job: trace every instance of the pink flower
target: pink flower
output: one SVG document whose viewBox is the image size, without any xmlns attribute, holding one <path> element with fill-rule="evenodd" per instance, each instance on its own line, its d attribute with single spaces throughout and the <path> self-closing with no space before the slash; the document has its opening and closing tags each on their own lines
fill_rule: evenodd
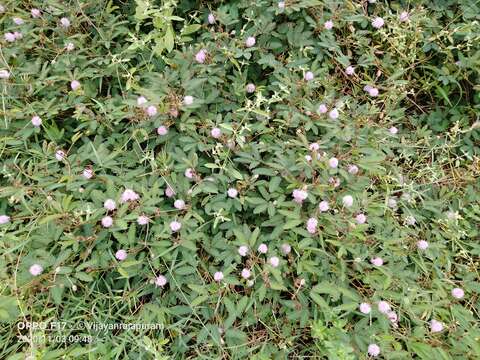
<svg viewBox="0 0 480 360">
<path fill-rule="evenodd" d="M 203 49 L 196 53 L 195 58 L 196 62 L 199 63 L 203 64 L 205 62 L 207 54 L 207 51 L 204 49 Z"/>
<path fill-rule="evenodd" d="M 5 11 L 5 7 L 4 6 L 0 4 L 0 14 L 4 13 Z"/>
<path fill-rule="evenodd" d="M 55 158 L 59 161 L 65 160 L 64 159 L 66 155 L 66 153 L 62 150 L 60 149 L 55 152 Z"/>
<path fill-rule="evenodd" d="M 73 80 L 70 85 L 72 90 L 74 91 L 78 89 L 81 85 L 79 81 L 75 80 Z"/>
<path fill-rule="evenodd" d="M 284 9 L 285 7 L 285 3 L 284 1 L 280 1 L 279 3 L 278 1 L 278 8 L 280 9 Z"/>
<path fill-rule="evenodd" d="M 389 207 L 393 209 L 396 208 L 397 204 L 397 200 L 394 198 L 389 198 L 387 201 L 388 208 Z"/>
<path fill-rule="evenodd" d="M 408 225 L 412 226 L 416 224 L 416 219 L 412 216 L 410 215 L 405 218 L 405 223 Z"/>
<path fill-rule="evenodd" d="M 153 105 L 149 105 L 151 106 L 148 106 L 146 110 L 146 114 L 150 117 L 154 117 L 157 113 L 158 112 L 156 107 Z"/>
<path fill-rule="evenodd" d="M 318 143 L 314 142 L 316 143 L 312 143 L 309 145 L 309 149 L 312 151 L 318 151 L 320 147 Z"/>
<path fill-rule="evenodd" d="M 215 272 L 214 275 L 214 280 L 218 282 L 222 281 L 224 278 L 224 274 L 221 272 Z"/>
<path fill-rule="evenodd" d="M 368 354 L 373 357 L 377 357 L 380 353 L 380 349 L 378 345 L 376 344 L 370 344 L 368 347 Z"/>
<path fill-rule="evenodd" d="M 376 258 L 372 258 L 370 261 L 373 265 L 378 266 L 382 266 L 383 264 L 383 259 L 379 257 L 374 257 Z"/>
<path fill-rule="evenodd" d="M 289 244 L 285 243 L 281 245 L 281 250 L 284 255 L 288 255 L 291 251 L 291 246 Z"/>
<path fill-rule="evenodd" d="M 155 285 L 158 287 L 164 287 L 167 283 L 168 282 L 165 276 L 161 275 L 160 275 L 156 277 L 155 281 Z"/>
<path fill-rule="evenodd" d="M 333 157 L 331 158 L 330 158 L 328 162 L 330 167 L 332 168 L 336 168 L 338 167 L 338 163 L 339 163 L 338 159 L 334 157 Z"/>
<path fill-rule="evenodd" d="M 379 29 L 384 26 L 384 20 L 382 18 L 378 17 L 376 17 L 372 22 L 372 26 L 377 29 Z"/>
<path fill-rule="evenodd" d="M 63 28 L 67 28 L 70 27 L 71 24 L 69 19 L 65 17 L 64 17 L 60 19 L 60 24 Z"/>
<path fill-rule="evenodd" d="M 170 198 L 175 195 L 175 193 L 173 189 L 169 186 L 167 186 L 167 188 L 165 190 L 165 195 L 169 198 Z"/>
<path fill-rule="evenodd" d="M 324 23 L 324 28 L 327 30 L 331 30 L 333 27 L 333 21 L 331 20 L 329 20 Z"/>
<path fill-rule="evenodd" d="M 353 204 L 353 197 L 351 195 L 347 195 L 342 198 L 342 202 L 345 207 L 351 207 Z"/>
<path fill-rule="evenodd" d="M 389 312 L 391 309 L 389 304 L 385 301 L 380 301 L 378 304 L 378 309 L 381 313 L 385 314 Z"/>
<path fill-rule="evenodd" d="M 314 79 L 314 75 L 313 72 L 309 71 L 307 71 L 304 76 L 304 78 L 306 81 L 310 81 Z"/>
<path fill-rule="evenodd" d="M 137 193 L 130 189 L 127 189 L 122 193 L 120 202 L 123 203 L 130 201 L 135 201 L 139 199 L 139 195 Z"/>
<path fill-rule="evenodd" d="M 359 169 L 356 165 L 349 165 L 348 168 L 348 172 L 353 175 L 356 175 L 358 173 Z"/>
<path fill-rule="evenodd" d="M 464 290 L 460 288 L 453 288 L 451 292 L 452 296 L 457 299 L 461 299 L 463 298 L 465 294 L 464 295 Z"/>
<path fill-rule="evenodd" d="M 442 323 L 434 319 L 430 321 L 430 328 L 432 333 L 437 333 L 442 331 L 444 327 Z"/>
<path fill-rule="evenodd" d="M 320 212 L 325 212 L 329 210 L 329 205 L 328 201 L 321 201 L 319 204 L 319 208 Z"/>
<path fill-rule="evenodd" d="M 137 219 L 137 223 L 140 225 L 145 225 L 149 223 L 149 217 L 148 217 L 144 215 L 140 215 Z"/>
<path fill-rule="evenodd" d="M 311 234 L 315 234 L 317 230 L 318 220 L 314 218 L 309 218 L 307 222 L 306 228 L 307 226 L 307 231 Z"/>
<path fill-rule="evenodd" d="M 220 138 L 222 134 L 221 129 L 217 127 L 214 127 L 211 131 L 211 136 L 216 139 Z"/>
<path fill-rule="evenodd" d="M 246 91 L 247 93 L 251 93 L 255 92 L 256 88 L 256 86 L 252 83 L 250 83 L 246 85 Z"/>
<path fill-rule="evenodd" d="M 179 210 L 181 210 L 185 209 L 185 201 L 181 199 L 176 199 L 174 203 L 174 207 Z"/>
<path fill-rule="evenodd" d="M 32 276 L 36 276 L 40 275 L 43 271 L 43 267 L 39 264 L 34 264 L 30 266 L 29 271 Z"/>
<path fill-rule="evenodd" d="M 245 42 L 246 47 L 248 47 L 249 48 L 254 46 L 256 42 L 256 41 L 255 37 L 251 36 L 247 38 Z"/>
<path fill-rule="evenodd" d="M 193 104 L 193 100 L 194 100 L 192 96 L 188 95 L 186 95 L 185 97 L 184 95 L 183 101 L 184 105 L 188 105 L 186 106 Z"/>
<path fill-rule="evenodd" d="M 139 96 L 137 99 L 137 106 L 141 106 L 147 103 L 147 99 L 143 96 Z"/>
<path fill-rule="evenodd" d="M 111 211 L 115 210 L 116 206 L 116 204 L 114 200 L 112 199 L 106 199 L 103 205 L 105 209 Z"/>
<path fill-rule="evenodd" d="M 71 42 L 69 42 L 65 47 L 66 50 L 69 51 L 73 51 L 75 47 L 75 45 Z"/>
<path fill-rule="evenodd" d="M 273 258 L 272 256 L 269 260 L 270 265 L 275 268 L 279 266 L 279 260 L 280 262 L 279 258 L 274 256 Z"/>
<path fill-rule="evenodd" d="M 322 103 L 322 104 L 319 105 L 318 110 L 319 113 L 324 114 L 328 111 L 328 109 L 326 105 Z"/>
<path fill-rule="evenodd" d="M 307 191 L 305 191 L 300 189 L 296 189 L 294 190 L 293 190 L 292 194 L 295 202 L 302 204 L 305 199 L 306 199 L 308 195 Z"/>
<path fill-rule="evenodd" d="M 366 222 L 367 218 L 363 213 L 361 213 L 357 215 L 355 219 L 358 224 L 364 224 Z"/>
<path fill-rule="evenodd" d="M 185 171 L 184 175 L 188 178 L 191 179 L 194 177 L 195 173 L 194 169 L 190 168 L 187 168 Z"/>
<path fill-rule="evenodd" d="M 9 220 L 11 219 L 10 216 L 6 215 L 0 215 L 0 225 L 6 224 L 11 221 Z"/>
<path fill-rule="evenodd" d="M 333 109 L 329 112 L 329 118 L 333 120 L 334 120 L 338 119 L 339 115 L 339 113 L 337 109 L 335 108 Z"/>
<path fill-rule="evenodd" d="M 18 40 L 23 38 L 23 36 L 21 32 L 15 31 L 14 34 L 15 39 Z"/>
<path fill-rule="evenodd" d="M 241 273 L 242 278 L 247 279 L 251 276 L 251 273 L 249 269 L 245 268 L 244 268 Z"/>
<path fill-rule="evenodd" d="M 15 35 L 13 33 L 9 32 L 8 32 L 4 34 L 4 37 L 7 42 L 14 42 L 16 39 Z"/>
<path fill-rule="evenodd" d="M 311 162 L 312 161 L 312 157 L 309 155 L 305 155 L 305 159 L 307 162 Z"/>
<path fill-rule="evenodd" d="M 248 247 L 244 245 L 238 248 L 238 254 L 239 252 L 240 256 L 245 257 L 247 255 L 248 251 Z"/>
<path fill-rule="evenodd" d="M 355 68 L 352 66 L 348 66 L 345 70 L 346 74 L 350 76 L 354 74 L 355 72 Z"/>
<path fill-rule="evenodd" d="M 214 24 L 216 20 L 214 15 L 211 13 L 210 12 L 207 19 L 209 24 Z"/>
<path fill-rule="evenodd" d="M 170 228 L 172 232 L 176 232 L 180 230 L 182 226 L 182 224 L 180 222 L 176 221 L 172 221 L 170 224 Z"/>
<path fill-rule="evenodd" d="M 92 178 L 94 174 L 92 169 L 90 168 L 85 168 L 82 173 L 82 176 L 86 179 L 90 179 Z"/>
<path fill-rule="evenodd" d="M 398 129 L 394 126 L 392 126 L 389 130 L 390 134 L 395 135 L 398 133 Z"/>
<path fill-rule="evenodd" d="M 127 252 L 125 250 L 121 249 L 119 250 L 115 253 L 115 255 L 116 259 L 120 261 L 124 261 L 127 257 Z"/>
<path fill-rule="evenodd" d="M 39 9 L 34 8 L 32 9 L 31 10 L 31 14 L 33 18 L 37 18 L 41 16 L 41 13 Z"/>
<path fill-rule="evenodd" d="M 369 95 L 373 97 L 377 97 L 379 94 L 379 90 L 377 88 L 373 87 L 371 87 L 368 91 Z"/>
<path fill-rule="evenodd" d="M 101 223 L 103 227 L 108 228 L 112 226 L 113 225 L 113 221 L 112 217 L 108 216 L 106 216 L 101 219 Z"/>
<path fill-rule="evenodd" d="M 409 13 L 406 11 L 404 11 L 400 14 L 399 19 L 402 22 L 407 22 L 409 19 Z"/>
<path fill-rule="evenodd" d="M 157 134 L 161 136 L 163 136 L 167 135 L 168 132 L 168 128 L 162 125 L 157 128 Z"/>
<path fill-rule="evenodd" d="M 263 243 L 259 245 L 258 250 L 260 253 L 265 254 L 268 252 L 268 248 L 266 244 Z"/>
<path fill-rule="evenodd" d="M 367 303 L 362 303 L 359 305 L 359 309 L 361 313 L 365 314 L 369 314 L 371 311 L 371 305 Z"/>
<path fill-rule="evenodd" d="M 38 116 L 33 116 L 31 120 L 32 125 L 35 127 L 40 127 L 42 123 L 42 119 Z"/>
<path fill-rule="evenodd" d="M 234 188 L 229 188 L 227 191 L 228 196 L 231 198 L 236 198 L 238 194 L 238 191 Z"/>
<path fill-rule="evenodd" d="M 24 24 L 24 23 L 23 19 L 22 19 L 18 17 L 15 17 L 12 19 L 13 21 L 16 25 L 20 25 Z"/>
<path fill-rule="evenodd" d="M 386 312 L 388 313 L 386 314 L 388 318 L 392 323 L 396 323 L 398 319 L 398 318 L 397 314 L 393 311 L 388 311 L 390 312 Z"/>
<path fill-rule="evenodd" d="M 8 79 L 10 76 L 10 72 L 7 70 L 3 70 L 5 69 L 1 70 L 0 71 L 0 79 Z"/>
<path fill-rule="evenodd" d="M 425 250 L 429 247 L 429 243 L 427 241 L 423 240 L 419 240 L 417 243 L 417 248 L 420 250 Z"/>
</svg>

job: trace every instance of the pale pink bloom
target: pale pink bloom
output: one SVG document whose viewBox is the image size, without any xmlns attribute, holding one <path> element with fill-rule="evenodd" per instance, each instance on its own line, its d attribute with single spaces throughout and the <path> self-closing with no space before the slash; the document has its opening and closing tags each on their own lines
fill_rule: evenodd
<svg viewBox="0 0 480 360">
<path fill-rule="evenodd" d="M 377 88 L 373 87 L 371 87 L 368 91 L 369 95 L 373 97 L 377 97 L 379 94 L 379 90 Z"/>
<path fill-rule="evenodd" d="M 238 191 L 234 188 L 229 188 L 227 191 L 228 196 L 231 198 L 236 198 L 238 194 Z"/>
<path fill-rule="evenodd" d="M 127 252 L 125 250 L 121 249 L 119 250 L 115 253 L 115 255 L 116 259 L 120 261 L 124 261 L 127 257 Z"/>
<path fill-rule="evenodd" d="M 185 201 L 181 199 L 176 199 L 174 203 L 174 207 L 179 210 L 181 210 L 185 209 Z"/>
<path fill-rule="evenodd" d="M 32 125 L 35 127 L 40 127 L 42 123 L 42 119 L 38 116 L 33 116 L 31 120 Z"/>
<path fill-rule="evenodd" d="M 214 127 L 211 131 L 211 136 L 216 139 L 220 138 L 222 134 L 221 129 L 217 127 Z"/>
<path fill-rule="evenodd" d="M 288 255 L 291 251 L 291 246 L 289 244 L 285 243 L 281 245 L 281 250 L 284 255 Z"/>
<path fill-rule="evenodd" d="M 329 205 L 328 201 L 324 201 L 326 200 L 319 202 L 319 209 L 321 212 L 325 212 L 329 210 Z"/>
<path fill-rule="evenodd" d="M 409 19 L 409 13 L 407 11 L 403 11 L 400 15 L 399 18 L 401 22 L 407 22 Z"/>
<path fill-rule="evenodd" d="M 377 29 L 379 29 L 384 26 L 384 20 L 382 18 L 378 17 L 376 17 L 372 22 L 372 26 Z"/>
<path fill-rule="evenodd" d="M 336 168 L 338 167 L 338 163 L 339 163 L 338 159 L 334 157 L 333 157 L 331 158 L 330 158 L 328 162 L 330 167 L 332 168 Z"/>
<path fill-rule="evenodd" d="M 39 9 L 34 8 L 32 9 L 31 10 L 31 14 L 33 18 L 37 18 L 41 16 L 41 13 Z"/>
<path fill-rule="evenodd" d="M 355 165 L 349 165 L 348 168 L 348 172 L 353 175 L 355 175 L 359 172 L 359 168 Z"/>
<path fill-rule="evenodd" d="M 390 312 L 386 312 L 388 313 L 386 314 L 388 318 L 392 323 L 396 323 L 398 320 L 398 315 L 393 311 L 388 311 Z"/>
<path fill-rule="evenodd" d="M 32 276 L 36 276 L 40 275 L 43 271 L 43 267 L 39 264 L 34 264 L 30 266 L 29 271 Z"/>
<path fill-rule="evenodd" d="M 425 250 L 429 247 L 429 243 L 428 242 L 424 240 L 421 240 L 417 242 L 417 248 L 420 250 Z"/>
<path fill-rule="evenodd" d="M 8 32 L 4 34 L 4 37 L 7 42 L 14 42 L 16 40 L 16 36 L 12 33 L 10 32 Z"/>
<path fill-rule="evenodd" d="M 193 104 L 193 100 L 194 100 L 192 96 L 188 95 L 185 95 L 183 99 L 183 103 L 188 106 L 189 105 Z"/>
<path fill-rule="evenodd" d="M 214 275 L 214 280 L 218 282 L 222 281 L 224 278 L 224 274 L 221 272 L 215 272 Z"/>
<path fill-rule="evenodd" d="M 149 223 L 149 217 L 148 217 L 144 215 L 140 215 L 137 219 L 137 223 L 140 225 L 145 225 Z"/>
<path fill-rule="evenodd" d="M 392 126 L 389 130 L 390 134 L 395 135 L 398 133 L 398 129 L 394 126 Z"/>
<path fill-rule="evenodd" d="M 371 311 L 371 305 L 367 303 L 362 303 L 359 305 L 359 309 L 361 313 L 365 314 L 369 314 Z"/>
<path fill-rule="evenodd" d="M 0 71 L 0 78 L 3 79 L 8 79 L 10 76 L 10 72 L 7 70 L 3 70 L 5 69 L 1 70 Z"/>
<path fill-rule="evenodd" d="M 312 161 L 312 157 L 309 155 L 305 155 L 305 159 L 307 162 L 311 162 Z"/>
<path fill-rule="evenodd" d="M 101 223 L 103 227 L 108 228 L 112 226 L 113 225 L 113 221 L 112 217 L 108 216 L 106 216 L 101 219 Z"/>
<path fill-rule="evenodd" d="M 363 213 L 361 213 L 357 215 L 355 219 L 358 224 L 364 224 L 366 222 L 367 218 Z"/>
<path fill-rule="evenodd" d="M 151 105 L 147 107 L 146 112 L 149 117 L 154 117 L 157 113 L 158 112 L 156 107 L 153 105 Z"/>
<path fill-rule="evenodd" d="M 322 114 L 326 113 L 328 110 L 327 106 L 326 105 L 322 103 L 323 104 L 320 104 L 318 108 L 318 112 Z"/>
<path fill-rule="evenodd" d="M 334 188 L 338 188 L 336 187 L 340 186 L 340 179 L 336 177 L 330 177 L 328 181 L 330 185 L 331 184 Z"/>
<path fill-rule="evenodd" d="M 176 221 L 172 221 L 170 224 L 170 228 L 172 232 L 176 232 L 180 230 L 182 226 L 182 224 L 180 222 Z"/>
<path fill-rule="evenodd" d="M 304 78 L 306 81 L 310 81 L 314 79 L 314 75 L 313 72 L 309 71 L 307 71 L 304 76 Z"/>
<path fill-rule="evenodd" d="M 20 25 L 24 24 L 24 23 L 23 19 L 22 19 L 18 17 L 13 17 L 12 21 L 13 19 L 13 21 L 16 25 Z"/>
<path fill-rule="evenodd" d="M 355 68 L 352 66 L 348 66 L 345 70 L 346 74 L 350 76 L 354 74 L 355 74 Z"/>
<path fill-rule="evenodd" d="M 440 322 L 436 320 L 431 320 L 430 323 L 430 328 L 432 333 L 434 333 L 441 332 L 443 329 L 444 328 L 443 323 Z"/>
<path fill-rule="evenodd" d="M 143 96 L 139 96 L 137 99 L 137 106 L 141 106 L 147 103 L 147 99 Z"/>
<path fill-rule="evenodd" d="M 369 344 L 368 349 L 368 354 L 373 357 L 377 357 L 380 353 L 380 347 L 376 344 Z"/>
<path fill-rule="evenodd" d="M 464 295 L 464 290 L 460 288 L 453 288 L 451 292 L 452 296 L 457 299 L 461 299 L 463 298 L 465 294 Z"/>
<path fill-rule="evenodd" d="M 284 9 L 285 7 L 285 3 L 284 1 L 280 1 L 279 3 L 278 1 L 278 8 L 280 9 Z"/>
<path fill-rule="evenodd" d="M 70 27 L 71 24 L 69 19 L 65 17 L 64 17 L 60 19 L 60 23 L 62 27 L 66 28 Z"/>
<path fill-rule="evenodd" d="M 6 224 L 6 223 L 10 222 L 10 216 L 6 215 L 0 215 L 0 225 Z"/>
<path fill-rule="evenodd" d="M 254 46 L 256 42 L 256 41 L 255 37 L 251 36 L 247 38 L 245 42 L 246 47 L 248 47 L 249 48 Z"/>
<path fill-rule="evenodd" d="M 317 233 L 316 232 L 317 230 L 318 220 L 314 218 L 309 218 L 307 222 L 306 228 L 307 226 L 307 231 L 311 234 Z"/>
<path fill-rule="evenodd" d="M 185 171 L 184 175 L 188 178 L 191 179 L 194 177 L 195 173 L 194 169 L 190 168 L 187 168 Z"/>
<path fill-rule="evenodd" d="M 306 191 L 299 189 L 295 189 L 292 194 L 295 202 L 302 204 L 302 202 L 306 199 L 308 195 L 307 191 Z"/>
<path fill-rule="evenodd" d="M 167 135 L 168 131 L 168 128 L 165 126 L 162 125 L 157 128 L 157 134 L 161 136 L 163 136 Z"/>
<path fill-rule="evenodd" d="M 78 89 L 81 85 L 79 81 L 75 80 L 73 80 L 70 85 L 71 85 L 71 89 L 74 91 Z"/>
<path fill-rule="evenodd" d="M 90 168 L 85 168 L 82 173 L 82 176 L 86 179 L 90 179 L 92 178 L 94 174 L 92 169 Z"/>
<path fill-rule="evenodd" d="M 170 198 L 175 195 L 175 193 L 173 189 L 169 186 L 167 186 L 167 188 L 165 190 L 165 195 L 169 198 Z"/>
<path fill-rule="evenodd" d="M 247 93 L 251 93 L 255 92 L 256 88 L 256 86 L 252 83 L 250 83 L 246 85 L 246 91 Z"/>
<path fill-rule="evenodd" d="M 168 282 L 166 277 L 162 275 L 160 275 L 156 277 L 155 281 L 155 285 L 158 287 L 164 287 L 167 283 Z"/>
<path fill-rule="evenodd" d="M 70 42 L 68 43 L 67 43 L 66 47 L 65 47 L 67 51 L 73 51 L 75 47 L 74 43 Z"/>
<path fill-rule="evenodd" d="M 130 201 L 135 201 L 139 199 L 139 195 L 137 193 L 130 189 L 127 189 L 122 193 L 121 198 L 121 203 L 124 203 Z"/>
<path fill-rule="evenodd" d="M 383 259 L 379 257 L 374 257 L 376 258 L 372 258 L 370 261 L 373 265 L 378 266 L 382 266 L 383 264 Z"/>
<path fill-rule="evenodd" d="M 391 309 L 390 305 L 385 301 L 379 301 L 378 306 L 378 310 L 382 313 L 387 314 Z"/>
<path fill-rule="evenodd" d="M 239 252 L 240 256 L 245 257 L 247 255 L 248 251 L 249 250 L 247 246 L 243 245 L 238 248 L 238 254 Z"/>
<path fill-rule="evenodd" d="M 331 30 L 333 27 L 333 21 L 331 20 L 329 20 L 324 23 L 324 28 L 327 30 Z"/>
<path fill-rule="evenodd" d="M 318 151 L 320 147 L 318 143 L 314 142 L 316 143 L 312 143 L 309 145 L 309 149 L 312 151 Z"/>
<path fill-rule="evenodd" d="M 393 209 L 397 207 L 397 200 L 394 198 L 389 198 L 387 201 L 388 208 L 389 207 Z"/>
<path fill-rule="evenodd" d="M 329 112 L 329 118 L 333 120 L 334 120 L 338 119 L 339 115 L 339 113 L 337 109 L 335 108 L 333 109 Z"/>
<path fill-rule="evenodd" d="M 247 279 L 251 276 L 251 273 L 249 269 L 245 268 L 244 268 L 241 273 L 242 278 Z"/>
<path fill-rule="evenodd" d="M 211 13 L 209 13 L 208 18 L 208 23 L 210 24 L 214 24 L 216 20 L 214 15 Z"/>
<path fill-rule="evenodd" d="M 268 252 L 268 248 L 266 244 L 263 243 L 259 245 L 258 250 L 260 253 L 265 254 Z"/>
<path fill-rule="evenodd" d="M 351 207 L 353 204 L 353 197 L 351 195 L 347 195 L 342 198 L 342 202 L 345 207 Z"/>
<path fill-rule="evenodd" d="M 0 4 L 0 14 L 4 13 L 5 11 L 5 7 L 4 6 Z"/>
<path fill-rule="evenodd" d="M 103 205 L 106 210 L 112 211 L 116 209 L 116 202 L 112 199 L 106 199 Z"/>
<path fill-rule="evenodd" d="M 14 34 L 15 39 L 18 40 L 23 38 L 23 36 L 21 32 L 15 31 Z"/>
<path fill-rule="evenodd" d="M 270 265 L 275 268 L 279 266 L 279 261 L 280 261 L 278 257 L 274 256 L 273 258 L 272 256 L 269 260 Z"/>
<path fill-rule="evenodd" d="M 200 51 L 196 53 L 195 58 L 196 62 L 199 63 L 203 64 L 205 62 L 207 54 L 207 51 L 205 49 L 201 49 Z"/>
<path fill-rule="evenodd" d="M 416 219 L 412 216 L 407 216 L 405 219 L 405 223 L 408 225 L 412 226 L 416 224 Z"/>
</svg>

